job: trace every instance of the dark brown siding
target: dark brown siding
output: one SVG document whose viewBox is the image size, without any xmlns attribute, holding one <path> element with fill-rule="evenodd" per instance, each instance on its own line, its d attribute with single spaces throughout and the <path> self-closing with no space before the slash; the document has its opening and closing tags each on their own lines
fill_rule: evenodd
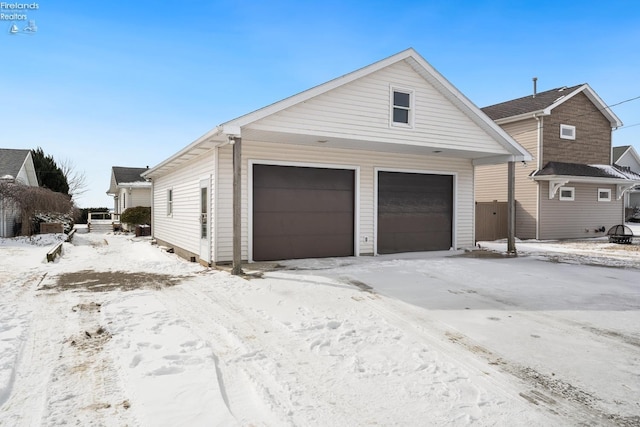
<svg viewBox="0 0 640 427">
<path fill-rule="evenodd" d="M 441 175 L 391 172 L 378 172 L 378 241 L 377 250 L 379 254 L 437 250 L 447 250 L 451 248 L 452 240 L 453 186 L 453 177 L 449 175 Z"/>
<path fill-rule="evenodd" d="M 350 256 L 354 254 L 354 170 L 262 165 L 253 165 L 253 259 L 257 261 L 338 256 Z"/>
<path fill-rule="evenodd" d="M 590 164 L 610 164 L 611 146 L 611 127 L 609 121 L 583 93 L 579 93 L 571 99 L 552 110 L 552 115 L 544 118 L 543 127 L 542 166 L 551 161 Z M 560 124 L 575 126 L 576 130 L 576 140 L 560 139 Z"/>
</svg>

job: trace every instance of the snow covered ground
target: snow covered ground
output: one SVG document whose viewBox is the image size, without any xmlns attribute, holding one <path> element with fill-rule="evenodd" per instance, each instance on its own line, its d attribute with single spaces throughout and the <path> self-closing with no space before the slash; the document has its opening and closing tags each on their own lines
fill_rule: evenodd
<svg viewBox="0 0 640 427">
<path fill-rule="evenodd" d="M 46 264 L 45 254 L 62 235 L 40 236 L 33 241 L 21 239 L 0 240 L 0 426 L 77 425 L 113 426 L 448 425 L 562 426 L 567 424 L 640 426 L 640 245 L 610 245 L 605 239 L 559 242 L 518 242 L 518 258 L 500 256 L 507 246 L 502 242 L 481 242 L 488 251 L 426 253 L 391 256 L 289 261 L 274 265 L 250 265 L 246 270 L 254 276 L 244 279 L 185 261 L 150 244 L 148 239 L 121 235 L 76 234 L 73 243 L 64 243 L 63 257 Z"/>
</svg>

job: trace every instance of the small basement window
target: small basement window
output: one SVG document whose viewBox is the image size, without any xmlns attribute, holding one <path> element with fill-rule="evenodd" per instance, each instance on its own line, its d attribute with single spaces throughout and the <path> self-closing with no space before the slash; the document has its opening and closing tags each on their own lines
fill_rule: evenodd
<svg viewBox="0 0 640 427">
<path fill-rule="evenodd" d="M 598 191 L 598 201 L 611 201 L 611 189 L 605 189 L 599 188 Z"/>
<path fill-rule="evenodd" d="M 171 216 L 172 215 L 173 205 L 173 191 L 172 189 L 168 189 L 167 192 L 167 216 Z"/>
<path fill-rule="evenodd" d="M 575 140 L 576 136 L 576 130 L 575 126 L 574 126 L 562 124 L 560 126 L 560 138 L 562 139 L 566 139 Z"/>
<path fill-rule="evenodd" d="M 561 187 L 559 190 L 559 200 L 566 201 L 574 201 L 575 199 L 575 191 L 574 187 Z"/>
<path fill-rule="evenodd" d="M 391 121 L 392 125 L 397 126 L 413 127 L 413 91 L 404 89 L 391 88 Z"/>
</svg>

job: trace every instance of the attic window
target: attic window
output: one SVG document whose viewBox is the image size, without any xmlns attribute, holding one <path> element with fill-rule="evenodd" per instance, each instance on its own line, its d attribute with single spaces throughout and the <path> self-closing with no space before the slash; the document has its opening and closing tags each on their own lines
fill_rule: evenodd
<svg viewBox="0 0 640 427">
<path fill-rule="evenodd" d="M 576 135 L 576 131 L 575 126 L 574 126 L 562 124 L 560 126 L 560 138 L 562 139 L 566 139 L 575 140 Z"/>
<path fill-rule="evenodd" d="M 413 127 L 413 90 L 402 89 L 391 87 L 391 124 L 394 126 Z"/>
</svg>

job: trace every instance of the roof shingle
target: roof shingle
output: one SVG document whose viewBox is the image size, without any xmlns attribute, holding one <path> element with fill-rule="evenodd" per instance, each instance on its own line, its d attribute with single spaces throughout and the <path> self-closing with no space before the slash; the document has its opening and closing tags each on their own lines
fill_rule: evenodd
<svg viewBox="0 0 640 427">
<path fill-rule="evenodd" d="M 538 93 L 535 96 L 531 95 L 493 105 L 480 109 L 493 120 L 497 120 L 542 110 L 552 105 L 561 98 L 573 92 L 585 84 L 581 84 L 570 87 L 561 87 Z"/>
<path fill-rule="evenodd" d="M 0 176 L 10 175 L 16 178 L 21 168 L 24 163 L 27 156 L 31 151 L 27 149 L 0 149 Z"/>
<path fill-rule="evenodd" d="M 141 182 L 146 182 L 146 180 L 140 175 L 145 172 L 149 169 L 147 168 L 143 168 L 123 167 L 113 166 L 112 168 L 116 184 L 126 183 Z"/>
</svg>

